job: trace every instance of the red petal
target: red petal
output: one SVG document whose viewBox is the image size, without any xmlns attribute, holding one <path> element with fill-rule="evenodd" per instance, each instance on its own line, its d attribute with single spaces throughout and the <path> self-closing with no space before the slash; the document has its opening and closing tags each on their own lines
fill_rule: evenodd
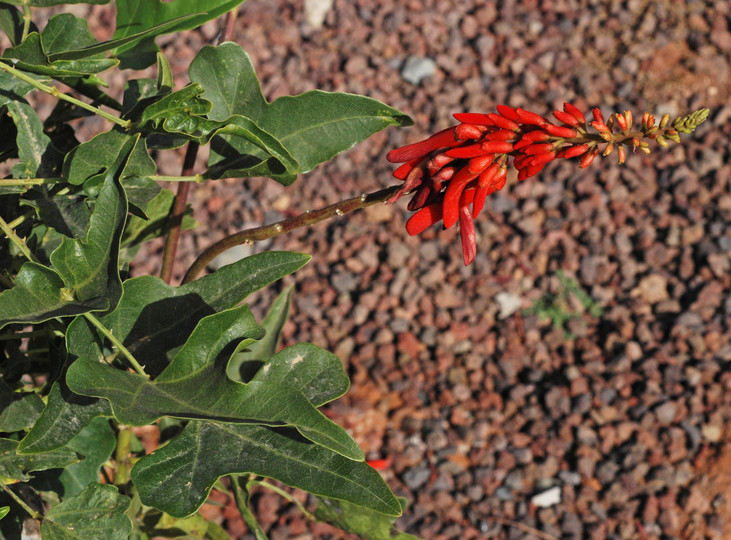
<svg viewBox="0 0 731 540">
<path fill-rule="evenodd" d="M 473 209 L 472 214 L 473 218 L 477 217 L 484 207 L 486 197 L 489 193 L 490 190 L 487 186 L 483 187 L 478 187 L 475 192 L 473 203 Z"/>
<path fill-rule="evenodd" d="M 553 143 L 534 143 L 523 148 L 520 152 L 526 155 L 535 155 L 547 153 L 553 151 L 554 147 Z"/>
<path fill-rule="evenodd" d="M 468 163 L 467 167 L 469 171 L 473 173 L 478 174 L 485 170 L 493 161 L 495 155 L 489 154 L 477 157 L 471 159 Z"/>
<path fill-rule="evenodd" d="M 442 207 L 441 203 L 434 203 L 420 209 L 409 218 L 406 224 L 406 229 L 409 235 L 413 236 L 419 234 L 432 225 L 439 222 L 442 218 Z"/>
<path fill-rule="evenodd" d="M 455 138 L 454 131 L 454 127 L 450 127 L 435 134 L 425 140 L 398 148 L 390 151 L 387 155 L 387 160 L 394 163 L 406 162 L 424 156 L 437 149 L 442 148 L 448 148 L 460 143 Z"/>
<path fill-rule="evenodd" d="M 450 157 L 455 158 L 471 158 L 479 156 L 484 155 L 489 152 L 482 148 L 482 143 L 477 143 L 448 150 L 445 154 Z"/>
<path fill-rule="evenodd" d="M 606 124 L 603 116 L 599 108 L 594 108 L 592 111 L 595 121 L 602 124 Z"/>
<path fill-rule="evenodd" d="M 579 121 L 581 125 L 586 125 L 586 120 L 582 112 L 578 108 L 573 105 L 569 103 L 564 103 L 563 107 L 564 111 L 570 114 Z"/>
<path fill-rule="evenodd" d="M 489 126 L 493 126 L 495 124 L 489 119 L 487 114 L 477 113 L 454 113 L 454 118 L 463 123 Z"/>
<path fill-rule="evenodd" d="M 517 108 L 516 112 L 519 118 L 519 122 L 526 124 L 542 126 L 546 125 L 546 120 L 541 116 L 536 113 L 521 108 Z"/>
<path fill-rule="evenodd" d="M 505 105 L 497 105 L 496 109 L 497 109 L 500 114 L 501 115 L 506 118 L 517 122 L 519 119 L 516 109 Z"/>
<path fill-rule="evenodd" d="M 508 129 L 501 129 L 496 131 L 490 132 L 484 135 L 483 140 L 499 140 L 504 141 L 513 139 L 516 135 L 515 132 Z"/>
<path fill-rule="evenodd" d="M 494 113 L 490 113 L 488 116 L 494 123 L 498 127 L 516 132 L 520 129 L 519 125 L 511 119 L 499 114 Z"/>
<path fill-rule="evenodd" d="M 558 126 L 549 123 L 542 127 L 547 132 L 554 136 L 564 138 L 572 138 L 577 136 L 577 133 L 574 129 L 566 127 Z"/>
<path fill-rule="evenodd" d="M 465 266 L 469 265 L 474 259 L 476 255 L 476 236 L 474 222 L 467 207 L 462 207 L 459 212 L 460 232 L 463 254 L 463 259 Z"/>
<path fill-rule="evenodd" d="M 576 145 L 563 149 L 558 153 L 557 157 L 565 158 L 567 159 L 575 157 L 581 155 L 589 149 L 589 145 L 585 143 L 584 144 Z"/>
<path fill-rule="evenodd" d="M 521 138 L 514 146 L 514 150 L 518 150 L 534 142 L 545 141 L 551 138 L 549 134 L 541 130 L 536 130 L 525 133 Z"/>
<path fill-rule="evenodd" d="M 553 113 L 554 117 L 561 122 L 574 127 L 578 127 L 581 125 L 579 120 L 576 117 L 569 113 L 562 111 L 555 110 Z"/>
<path fill-rule="evenodd" d="M 502 153 L 510 153 L 513 149 L 513 144 L 506 141 L 489 141 L 482 143 L 482 148 L 485 152 L 497 154 Z"/>
<path fill-rule="evenodd" d="M 451 228 L 457 222 L 460 198 L 464 190 L 469 183 L 477 177 L 477 173 L 472 173 L 466 167 L 456 174 L 450 182 L 444 195 L 443 206 L 443 219 L 445 228 Z"/>
</svg>

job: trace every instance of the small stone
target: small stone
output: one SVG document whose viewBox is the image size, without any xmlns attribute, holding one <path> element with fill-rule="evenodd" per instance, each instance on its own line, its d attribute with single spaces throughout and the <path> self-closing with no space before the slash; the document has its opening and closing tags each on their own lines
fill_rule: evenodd
<svg viewBox="0 0 731 540">
<path fill-rule="evenodd" d="M 327 14 L 333 6 L 334 0 L 305 0 L 304 5 L 305 17 L 308 23 L 314 28 L 321 28 L 324 23 Z"/>
<path fill-rule="evenodd" d="M 669 298 L 667 290 L 667 280 L 662 276 L 658 274 L 652 274 L 642 278 L 642 279 L 637 287 L 631 292 L 632 296 L 639 296 L 648 303 L 653 304 Z"/>
<path fill-rule="evenodd" d="M 672 424 L 675 418 L 677 407 L 675 403 L 671 401 L 667 401 L 656 408 L 654 412 L 659 422 L 667 425 Z"/>
<path fill-rule="evenodd" d="M 555 505 L 561 502 L 561 486 L 555 486 L 535 495 L 531 499 L 531 504 L 540 508 L 547 508 Z"/>
<path fill-rule="evenodd" d="M 519 310 L 522 304 L 521 297 L 509 292 L 504 291 L 499 293 L 495 296 L 495 300 L 498 304 L 499 308 L 498 319 L 505 319 Z"/>
<path fill-rule="evenodd" d="M 431 475 L 431 470 L 425 466 L 421 466 L 419 467 L 410 469 L 403 474 L 403 481 L 411 490 L 415 490 L 423 486 L 429 479 Z"/>
<path fill-rule="evenodd" d="M 721 430 L 718 426 L 711 424 L 704 424 L 701 429 L 701 431 L 703 438 L 712 443 L 720 441 L 721 437 Z"/>
<path fill-rule="evenodd" d="M 410 56 L 406 61 L 402 69 L 401 74 L 402 78 L 407 82 L 414 85 L 418 85 L 423 79 L 432 76 L 436 73 L 437 64 L 433 59 L 415 56 Z"/>
</svg>

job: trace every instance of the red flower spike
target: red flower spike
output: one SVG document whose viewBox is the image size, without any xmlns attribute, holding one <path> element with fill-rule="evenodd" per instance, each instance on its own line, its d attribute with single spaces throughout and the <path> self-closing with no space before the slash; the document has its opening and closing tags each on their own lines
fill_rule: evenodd
<svg viewBox="0 0 731 540">
<path fill-rule="evenodd" d="M 467 185 L 476 178 L 479 174 L 470 172 L 466 167 L 455 175 L 448 185 L 444 195 L 443 204 L 443 219 L 445 228 L 450 228 L 458 221 L 458 213 L 460 205 L 460 198 Z"/>
<path fill-rule="evenodd" d="M 455 137 L 461 141 L 469 140 L 478 139 L 482 136 L 483 130 L 479 127 L 473 124 L 460 124 L 454 128 Z"/>
<path fill-rule="evenodd" d="M 586 125 L 586 120 L 582 112 L 578 108 L 573 105 L 569 103 L 564 103 L 563 107 L 564 111 L 570 114 L 579 121 L 582 126 Z"/>
<path fill-rule="evenodd" d="M 488 154 L 483 156 L 472 158 L 468 163 L 467 169 L 472 173 L 477 174 L 481 173 L 492 163 L 494 159 L 494 155 Z"/>
<path fill-rule="evenodd" d="M 589 149 L 589 145 L 586 143 L 578 145 L 576 145 L 563 149 L 558 153 L 557 157 L 569 159 L 581 155 Z"/>
<path fill-rule="evenodd" d="M 469 265 L 474 259 L 476 255 L 476 235 L 474 222 L 468 208 L 462 207 L 459 211 L 460 232 L 463 254 L 463 259 L 465 266 Z"/>
<path fill-rule="evenodd" d="M 499 114 L 506 118 L 517 122 L 520 118 L 515 108 L 510 107 L 505 105 L 497 105 L 496 108 Z"/>
<path fill-rule="evenodd" d="M 489 119 L 493 122 L 495 126 L 515 132 L 520 131 L 520 126 L 514 121 L 499 114 L 495 113 L 488 114 Z"/>
<path fill-rule="evenodd" d="M 599 108 L 594 108 L 592 111 L 593 116 L 595 121 L 601 124 L 605 124 L 605 121 L 603 116 Z"/>
<path fill-rule="evenodd" d="M 594 159 L 598 153 L 598 147 L 594 147 L 594 148 L 586 152 L 582 157 L 579 163 L 579 168 L 585 168 L 589 166 Z"/>
<path fill-rule="evenodd" d="M 551 138 L 549 134 L 541 130 L 536 130 L 525 133 L 521 138 L 514 146 L 514 150 L 518 150 L 532 143 L 537 142 L 545 141 Z"/>
<path fill-rule="evenodd" d="M 412 236 L 418 235 L 423 232 L 431 226 L 442 220 L 442 203 L 435 203 L 424 207 L 416 212 L 407 220 L 406 227 L 407 233 Z"/>
<path fill-rule="evenodd" d="M 482 148 L 485 152 L 497 154 L 506 153 L 513 151 L 513 144 L 505 141 L 488 141 L 483 143 L 482 144 Z"/>
<path fill-rule="evenodd" d="M 453 127 L 441 131 L 437 133 L 425 140 L 392 150 L 387 155 L 387 160 L 393 163 L 398 163 L 410 161 L 416 158 L 422 157 L 437 149 L 448 148 L 458 145 L 460 141 L 456 140 Z"/>
<path fill-rule="evenodd" d="M 483 148 L 483 143 L 470 144 L 471 145 L 454 148 L 446 151 L 445 153 L 448 157 L 457 158 L 471 158 L 483 155 L 487 153 Z"/>
<path fill-rule="evenodd" d="M 536 125 L 542 127 L 546 125 L 547 121 L 541 116 L 536 113 L 521 108 L 517 108 L 516 111 L 520 123 L 532 125 Z"/>
<path fill-rule="evenodd" d="M 628 127 L 627 122 L 624 116 L 618 113 L 614 113 L 615 120 L 620 129 L 623 133 L 627 133 L 628 131 Z"/>
<path fill-rule="evenodd" d="M 577 128 L 581 125 L 578 119 L 572 115 L 566 112 L 554 110 L 552 114 L 558 120 L 563 123 Z"/>
<path fill-rule="evenodd" d="M 576 130 L 571 128 L 560 126 L 556 126 L 552 124 L 548 123 L 542 128 L 550 134 L 557 137 L 566 138 L 572 138 L 577 136 Z"/>
<path fill-rule="evenodd" d="M 486 126 L 491 126 L 495 125 L 490 121 L 488 114 L 476 113 L 455 113 L 453 116 L 455 119 L 462 123 L 472 124 Z"/>
</svg>

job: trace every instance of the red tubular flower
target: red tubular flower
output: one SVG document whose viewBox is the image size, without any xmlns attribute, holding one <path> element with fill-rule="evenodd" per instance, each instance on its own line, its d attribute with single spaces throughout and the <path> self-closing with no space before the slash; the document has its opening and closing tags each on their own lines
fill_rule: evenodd
<svg viewBox="0 0 731 540">
<path fill-rule="evenodd" d="M 506 184 L 509 159 L 512 158 L 520 181 L 536 175 L 550 162 L 558 158 L 579 158 L 579 168 L 587 167 L 600 152 L 599 144 L 603 144 L 603 155 L 609 155 L 616 145 L 620 163 L 625 162 L 627 145 L 648 154 L 650 145 L 642 138 L 654 140 L 662 146 L 668 146 L 668 140 L 678 142 L 681 132 L 689 133 L 708 117 L 707 108 L 678 119 L 669 125 L 669 116 L 665 114 L 656 127 L 654 117 L 647 112 L 642 116 L 641 130 L 632 132 L 632 114 L 628 111 L 623 114 L 612 114 L 607 123 L 598 107 L 593 109 L 591 126 L 599 132 L 588 133 L 586 118 L 578 108 L 565 102 L 562 111 L 553 111 L 553 116 L 563 125 L 555 125 L 536 113 L 499 104 L 496 113 L 458 113 L 454 116 L 460 124 L 438 132 L 425 140 L 393 150 L 386 155 L 390 162 L 404 163 L 394 171 L 394 176 L 404 183 L 386 202 L 393 203 L 408 194 L 412 195 L 407 208 L 415 213 L 407 220 L 406 229 L 413 236 L 441 221 L 446 229 L 459 222 L 464 261 L 468 265 L 476 256 L 476 233 L 473 221 L 483 209 L 488 195 L 503 188 Z"/>
</svg>

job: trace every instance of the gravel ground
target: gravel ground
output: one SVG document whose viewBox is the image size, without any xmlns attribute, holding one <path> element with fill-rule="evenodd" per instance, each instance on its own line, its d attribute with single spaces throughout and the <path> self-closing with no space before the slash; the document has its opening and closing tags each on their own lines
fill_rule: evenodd
<svg viewBox="0 0 731 540">
<path fill-rule="evenodd" d="M 580 171 L 574 162 L 553 163 L 537 177 L 491 197 L 477 222 L 478 254 L 473 265 L 464 268 L 456 230 L 431 229 L 416 239 L 405 234 L 406 204 L 376 207 L 279 238 L 266 247 L 310 252 L 314 260 L 293 278 L 298 287 L 284 342 L 310 341 L 340 355 L 354 381 L 350 393 L 329 407 L 328 415 L 349 429 L 370 457 L 391 460 L 383 475 L 394 491 L 410 501 L 398 527 L 426 538 L 571 539 L 731 538 L 731 452 L 728 424 L 731 413 L 731 264 L 731 166 L 729 159 L 731 8 L 728 1 L 479 0 L 250 0 L 241 7 L 235 39 L 250 53 L 268 99 L 316 88 L 369 95 L 413 115 L 415 127 L 382 132 L 286 188 L 265 180 L 228 180 L 201 187 L 190 199 L 203 227 L 183 238 L 183 261 L 225 234 L 393 184 L 385 152 L 452 124 L 453 112 L 490 112 L 501 102 L 547 115 L 568 100 L 585 111 L 591 109 L 678 114 L 711 107 L 711 119 L 680 145 L 630 157 L 622 168 L 609 158 Z M 276 496 L 261 493 L 253 501 L 271 539 L 341 538 L 328 526 L 309 523 Z M 185 66 L 202 43 L 214 38 L 217 27 L 211 23 L 198 32 L 170 38 L 167 50 Z M 234 514 L 209 506 L 207 512 L 225 522 L 234 537 L 253 538 Z M 274 287 L 256 297 L 255 308 L 262 314 L 278 289 Z M 134 271 L 155 271 L 153 264 L 140 263 Z M 162 171 L 177 174 L 174 159 Z"/>
</svg>

